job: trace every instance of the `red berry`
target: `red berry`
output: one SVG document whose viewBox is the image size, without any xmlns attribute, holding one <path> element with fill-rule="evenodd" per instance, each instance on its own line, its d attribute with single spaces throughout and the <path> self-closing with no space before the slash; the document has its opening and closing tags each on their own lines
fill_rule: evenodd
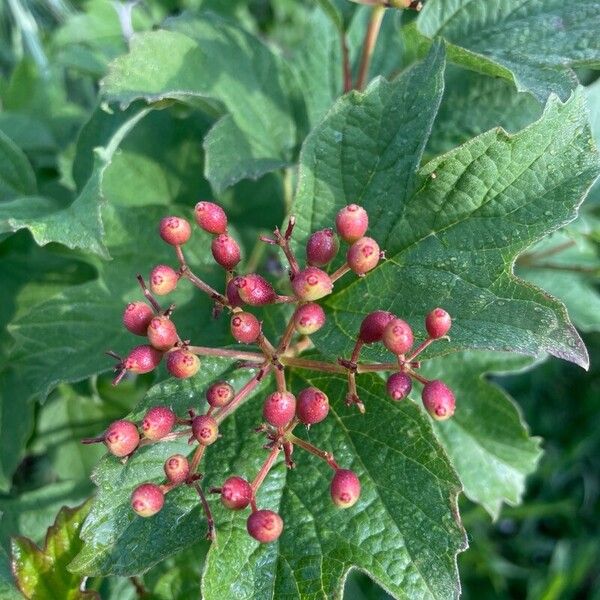
<svg viewBox="0 0 600 600">
<path fill-rule="evenodd" d="M 146 336 L 148 326 L 154 315 L 153 311 L 146 303 L 139 301 L 127 304 L 123 314 L 123 323 L 127 330 L 139 336 Z"/>
<path fill-rule="evenodd" d="M 377 342 L 382 340 L 385 327 L 389 322 L 395 318 L 392 313 L 385 311 L 374 311 L 366 316 L 362 321 L 359 333 L 359 339 L 366 344 Z"/>
<path fill-rule="evenodd" d="M 132 453 L 138 446 L 140 438 L 137 426 L 132 422 L 125 420 L 119 420 L 112 423 L 105 432 L 104 438 L 104 442 L 107 447 L 109 452 L 115 456 L 120 457 L 125 457 Z"/>
<path fill-rule="evenodd" d="M 157 316 L 152 319 L 148 327 L 147 333 L 149 341 L 154 348 L 164 351 L 168 350 L 174 346 L 178 340 L 178 336 L 176 328 L 172 321 L 167 316 Z"/>
<path fill-rule="evenodd" d="M 167 459 L 165 462 L 164 467 L 165 474 L 169 482 L 175 484 L 180 484 L 186 481 L 188 478 L 190 470 L 190 466 L 187 458 L 180 454 L 175 454 Z"/>
<path fill-rule="evenodd" d="M 261 325 L 257 318 L 250 313 L 244 312 L 238 312 L 233 315 L 230 322 L 230 326 L 232 335 L 238 342 L 246 344 L 252 344 L 257 340 L 261 332 Z"/>
<path fill-rule="evenodd" d="M 228 282 L 226 289 L 226 293 L 227 299 L 232 308 L 240 307 L 244 304 L 241 298 L 240 298 L 237 286 L 235 284 L 234 279 Z"/>
<path fill-rule="evenodd" d="M 160 487 L 154 484 L 146 483 L 137 487 L 132 494 L 131 499 L 131 505 L 134 511 L 139 515 L 143 517 L 150 517 L 158 513 L 162 508 L 164 504 L 164 495 Z"/>
<path fill-rule="evenodd" d="M 294 395 L 289 392 L 282 392 L 278 391 L 269 395 L 266 399 L 263 408 L 263 417 L 268 423 L 275 427 L 282 427 L 288 424 L 294 416 L 296 408 L 296 399 Z"/>
<path fill-rule="evenodd" d="M 353 243 L 364 235 L 368 227 L 368 214 L 363 208 L 355 204 L 350 204 L 339 211 L 336 217 L 336 227 L 339 235 L 348 243 Z"/>
<path fill-rule="evenodd" d="M 444 310 L 440 308 L 436 308 L 429 313 L 426 317 L 425 323 L 427 331 L 430 337 L 434 339 L 438 339 L 446 335 L 450 329 L 452 324 L 450 315 Z"/>
<path fill-rule="evenodd" d="M 239 262 L 241 257 L 240 248 L 236 241 L 227 234 L 221 234 L 214 238 L 211 245 L 211 249 L 214 259 L 219 265 L 228 270 L 232 270 Z"/>
<path fill-rule="evenodd" d="M 213 407 L 222 407 L 229 403 L 235 397 L 235 392 L 232 386 L 228 382 L 220 381 L 211 385 L 206 392 L 206 396 L 208 404 Z"/>
<path fill-rule="evenodd" d="M 408 324 L 403 319 L 395 318 L 386 325 L 384 330 L 382 339 L 384 344 L 388 350 L 397 355 L 402 355 L 409 351 L 413 344 L 413 335 L 412 330 Z"/>
<path fill-rule="evenodd" d="M 354 272 L 359 275 L 363 275 L 377 266 L 380 258 L 380 248 L 376 241 L 368 237 L 362 237 L 351 245 L 347 253 L 347 263 Z"/>
<path fill-rule="evenodd" d="M 160 222 L 159 232 L 162 239 L 167 243 L 173 245 L 181 245 L 186 243 L 189 239 L 191 235 L 191 226 L 187 220 L 173 216 L 163 218 Z"/>
<path fill-rule="evenodd" d="M 252 499 L 252 489 L 247 480 L 237 476 L 232 476 L 225 481 L 221 489 L 221 500 L 224 506 L 232 510 L 240 510 L 246 508 L 250 503 Z"/>
<path fill-rule="evenodd" d="M 296 415 L 301 422 L 306 425 L 312 425 L 323 421 L 326 417 L 329 411 L 329 403 L 327 395 L 316 387 L 310 387 L 299 392 L 296 410 Z"/>
<path fill-rule="evenodd" d="M 142 374 L 150 372 L 156 368 L 159 365 L 162 358 L 162 352 L 149 345 L 141 345 L 134 348 L 129 354 L 122 364 L 127 371 L 138 374 Z"/>
<path fill-rule="evenodd" d="M 299 307 L 294 314 L 294 323 L 296 331 L 303 335 L 311 335 L 320 329 L 324 324 L 326 320 L 325 313 L 321 306 L 315 303 L 308 303 Z"/>
<path fill-rule="evenodd" d="M 198 415 L 192 419 L 192 433 L 195 439 L 201 444 L 205 446 L 213 444 L 218 439 L 218 425 L 216 421 L 212 416 L 206 415 Z"/>
<path fill-rule="evenodd" d="M 297 273 L 292 281 L 292 285 L 294 292 L 299 299 L 303 301 L 313 301 L 324 297 L 332 292 L 333 286 L 329 275 L 320 269 L 313 267 L 309 267 Z"/>
<path fill-rule="evenodd" d="M 430 415 L 436 420 L 441 421 L 448 419 L 454 414 L 455 408 L 455 397 L 452 391 L 441 380 L 434 380 L 425 384 L 422 391 L 422 398 L 424 406 Z"/>
<path fill-rule="evenodd" d="M 262 543 L 269 543 L 278 539 L 282 532 L 283 528 L 283 521 L 277 513 L 269 510 L 259 510 L 250 514 L 247 523 L 247 531 L 253 538 Z"/>
<path fill-rule="evenodd" d="M 318 267 L 327 265 L 336 256 L 339 249 L 339 239 L 331 228 L 327 228 L 313 233 L 308 240 L 306 250 L 307 264 Z"/>
<path fill-rule="evenodd" d="M 163 406 L 158 406 L 150 409 L 146 414 L 142 422 L 142 429 L 145 437 L 152 440 L 158 440 L 170 433 L 174 426 L 176 421 L 176 415 L 170 408 Z"/>
<path fill-rule="evenodd" d="M 167 368 L 170 374 L 178 378 L 188 378 L 194 376 L 198 371 L 200 367 L 200 360 L 198 356 L 186 350 L 180 349 L 167 353 Z"/>
<path fill-rule="evenodd" d="M 333 502 L 340 508 L 348 508 L 352 506 L 358 501 L 361 490 L 360 482 L 357 476 L 353 471 L 345 469 L 337 469 L 331 482 L 330 491 Z"/>
<path fill-rule="evenodd" d="M 171 267 L 167 265 L 158 265 L 153 268 L 150 274 L 150 288 L 153 293 L 157 295 L 165 295 L 170 293 L 176 288 L 179 278 L 177 272 Z"/>
<path fill-rule="evenodd" d="M 411 377 L 404 373 L 397 372 L 392 374 L 388 379 L 386 385 L 388 393 L 393 400 L 398 401 L 402 400 L 408 396 L 412 388 L 412 382 Z"/>
<path fill-rule="evenodd" d="M 249 275 L 237 277 L 233 280 L 235 285 L 238 289 L 239 296 L 243 302 L 250 305 L 259 306 L 273 303 L 277 296 L 273 288 L 270 283 L 260 276 L 256 274 L 247 274 Z"/>
<path fill-rule="evenodd" d="M 227 228 L 227 217 L 223 209 L 218 205 L 214 203 L 206 201 L 201 201 L 196 204 L 195 211 L 195 217 L 198 224 L 201 228 L 209 233 L 216 234 L 222 234 L 226 232 Z"/>
</svg>

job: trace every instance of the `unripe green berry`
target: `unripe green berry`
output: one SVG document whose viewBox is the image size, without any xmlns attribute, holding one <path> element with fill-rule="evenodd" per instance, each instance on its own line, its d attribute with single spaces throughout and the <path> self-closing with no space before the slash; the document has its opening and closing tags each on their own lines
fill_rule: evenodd
<svg viewBox="0 0 600 600">
<path fill-rule="evenodd" d="M 134 348 L 129 354 L 122 364 L 127 371 L 137 374 L 142 374 L 150 372 L 157 367 L 162 359 L 163 353 L 152 346 L 148 345 L 141 345 Z"/>
<path fill-rule="evenodd" d="M 200 360 L 197 355 L 183 349 L 178 349 L 167 353 L 167 368 L 170 374 L 178 378 L 189 378 L 195 375 L 198 371 L 200 367 Z"/>
<path fill-rule="evenodd" d="M 422 398 L 424 406 L 429 414 L 436 420 L 441 421 L 449 419 L 454 414 L 455 408 L 455 397 L 451 389 L 446 386 L 441 380 L 434 380 L 425 384 L 422 391 Z"/>
<path fill-rule="evenodd" d="M 359 275 L 363 275 L 377 266 L 380 258 L 380 248 L 376 241 L 368 237 L 363 237 L 352 244 L 347 253 L 347 263 L 354 272 Z"/>
<path fill-rule="evenodd" d="M 325 313 L 321 306 L 312 302 L 299 306 L 294 315 L 294 324 L 296 331 L 302 335 L 311 335 L 320 329 L 325 324 L 326 318 Z"/>
<path fill-rule="evenodd" d="M 197 441 L 202 445 L 207 446 L 213 444 L 218 438 L 218 425 L 216 421 L 212 416 L 206 415 L 198 415 L 192 419 L 192 434 Z"/>
<path fill-rule="evenodd" d="M 385 311 L 374 311 L 366 316 L 362 321 L 359 333 L 359 339 L 364 343 L 368 344 L 381 341 L 383 337 L 383 333 L 386 326 L 389 322 L 395 318 L 392 313 Z"/>
<path fill-rule="evenodd" d="M 260 276 L 256 274 L 248 274 L 248 275 L 237 277 L 233 280 L 235 285 L 238 289 L 239 296 L 244 303 L 255 306 L 260 306 L 273 303 L 276 299 L 277 295 L 270 283 Z"/>
<path fill-rule="evenodd" d="M 253 494 L 252 489 L 248 481 L 238 476 L 232 476 L 225 481 L 221 489 L 221 500 L 224 506 L 232 510 L 240 510 L 246 508 L 251 502 Z"/>
<path fill-rule="evenodd" d="M 213 239 L 211 246 L 212 253 L 215 260 L 219 265 L 228 270 L 234 269 L 241 259 L 241 255 L 240 248 L 236 241 L 230 236 L 225 233 L 219 235 Z"/>
<path fill-rule="evenodd" d="M 336 225 L 337 231 L 341 238 L 350 244 L 361 238 L 367 230 L 368 226 L 368 214 L 363 208 L 355 204 L 350 204 L 339 211 L 336 217 Z"/>
<path fill-rule="evenodd" d="M 149 409 L 144 418 L 141 427 L 145 437 L 152 440 L 160 440 L 171 432 L 176 422 L 176 415 L 170 408 L 163 406 L 159 406 Z"/>
<path fill-rule="evenodd" d="M 333 285 L 328 274 L 321 270 L 315 267 L 309 267 L 297 273 L 292 281 L 292 286 L 295 294 L 301 301 L 314 301 L 324 297 L 332 292 Z"/>
<path fill-rule="evenodd" d="M 124 420 L 119 420 L 114 422 L 109 426 L 104 435 L 104 442 L 109 452 L 115 456 L 121 458 L 127 456 L 133 452 L 138 446 L 140 439 L 139 433 L 136 425 L 130 421 Z"/>
<path fill-rule="evenodd" d="M 397 355 L 402 355 L 409 351 L 413 344 L 414 339 L 412 330 L 406 322 L 399 318 L 395 318 L 388 323 L 384 329 L 382 341 L 388 350 Z"/>
<path fill-rule="evenodd" d="M 233 315 L 230 322 L 230 327 L 232 335 L 236 341 L 246 344 L 252 344 L 257 340 L 261 332 L 261 325 L 257 318 L 250 313 L 244 312 L 238 312 Z"/>
<path fill-rule="evenodd" d="M 274 427 L 282 427 L 286 425 L 291 421 L 295 414 L 296 406 L 296 399 L 294 395 L 289 392 L 276 391 L 268 396 L 265 401 L 263 408 L 263 416 L 266 421 Z"/>
<path fill-rule="evenodd" d="M 150 517 L 158 513 L 162 508 L 164 504 L 164 494 L 159 486 L 151 483 L 146 483 L 137 487 L 132 494 L 131 499 L 131 505 L 133 509 L 139 516 L 146 517 Z"/>
<path fill-rule="evenodd" d="M 188 459 L 184 456 L 180 454 L 175 454 L 167 459 L 165 462 L 164 467 L 165 474 L 169 482 L 176 485 L 184 482 L 188 479 L 190 471 L 190 467 Z"/>
<path fill-rule="evenodd" d="M 430 337 L 434 339 L 438 339 L 446 335 L 450 329 L 452 323 L 450 315 L 444 310 L 440 308 L 436 308 L 427 315 L 425 321 L 426 329 Z"/>
<path fill-rule="evenodd" d="M 331 228 L 315 232 L 311 235 L 307 243 L 306 249 L 307 263 L 312 266 L 320 267 L 329 264 L 335 257 L 339 249 L 339 239 Z"/>
<path fill-rule="evenodd" d="M 310 387 L 301 391 L 298 396 L 296 408 L 296 415 L 299 421 L 306 425 L 312 425 L 321 422 L 326 418 L 329 411 L 329 403 L 327 395 L 316 387 Z"/>
<path fill-rule="evenodd" d="M 269 510 L 259 510 L 250 514 L 247 523 L 247 531 L 253 538 L 262 543 L 270 543 L 278 539 L 283 530 L 283 521 L 277 513 Z"/>
<path fill-rule="evenodd" d="M 209 233 L 216 234 L 222 234 L 226 232 L 227 228 L 227 217 L 223 209 L 218 205 L 214 203 L 206 201 L 201 201 L 196 204 L 195 211 L 195 215 L 196 221 L 201 228 Z"/>
<path fill-rule="evenodd" d="M 412 381 L 409 375 L 405 373 L 398 372 L 392 374 L 387 381 L 386 387 L 389 395 L 395 401 L 400 401 L 407 397 L 412 388 Z"/>
<path fill-rule="evenodd" d="M 346 469 L 337 469 L 331 482 L 330 491 L 334 504 L 340 508 L 348 508 L 354 505 L 358 500 L 360 496 L 361 488 L 360 482 L 357 476 L 353 471 Z"/>
<path fill-rule="evenodd" d="M 152 310 L 146 303 L 139 301 L 127 304 L 123 314 L 123 323 L 127 330 L 136 335 L 142 336 L 146 336 L 148 325 L 154 316 L 154 312 Z"/>
<path fill-rule="evenodd" d="M 157 295 L 165 295 L 175 290 L 179 279 L 177 272 L 170 266 L 161 264 L 153 268 L 150 274 L 150 288 L 153 293 Z"/>
<path fill-rule="evenodd" d="M 151 345 L 158 350 L 165 351 L 173 347 L 178 342 L 178 336 L 176 328 L 172 321 L 167 316 L 157 316 L 151 320 L 147 331 L 148 339 Z"/>
<path fill-rule="evenodd" d="M 206 392 L 207 401 L 209 405 L 215 408 L 227 405 L 235 396 L 235 392 L 232 386 L 228 383 L 224 381 L 220 381 L 211 385 Z"/>
<path fill-rule="evenodd" d="M 182 218 L 172 216 L 161 219 L 159 227 L 159 232 L 162 239 L 167 243 L 171 245 L 181 245 L 186 243 L 189 239 L 191 235 L 191 227 L 188 221 Z"/>
</svg>

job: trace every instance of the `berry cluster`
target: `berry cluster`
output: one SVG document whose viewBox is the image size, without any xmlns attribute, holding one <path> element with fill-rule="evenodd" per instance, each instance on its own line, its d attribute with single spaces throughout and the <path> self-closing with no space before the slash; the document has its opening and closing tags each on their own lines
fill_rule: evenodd
<svg viewBox="0 0 600 600">
<path fill-rule="evenodd" d="M 147 337 L 147 343 L 134 348 L 124 359 L 109 351 L 117 360 L 115 385 L 128 373 L 148 373 L 157 367 L 164 357 L 169 374 L 179 378 L 193 377 L 200 368 L 200 356 L 220 356 L 239 361 L 238 367 L 256 371 L 238 391 L 225 381 L 217 381 L 206 390 L 206 411 L 197 415 L 191 407 L 186 416 L 177 416 L 168 406 L 151 407 L 140 424 L 124 420 L 114 421 L 101 437 L 86 439 L 84 443 L 103 442 L 113 455 L 125 460 L 142 446 L 186 436 L 196 448 L 191 460 L 180 454 L 171 455 L 164 464 L 165 482 L 142 484 L 135 489 L 130 500 L 135 513 L 148 518 L 161 510 L 167 493 L 177 486 L 188 485 L 196 489 L 208 520 L 209 538 L 215 535 L 210 506 L 199 483 L 202 475 L 197 471 L 206 449 L 219 438 L 219 424 L 241 404 L 267 375 L 274 374 L 276 389 L 263 400 L 262 423 L 255 431 L 265 435 L 268 456 L 252 481 L 237 475 L 228 477 L 220 487 L 209 490 L 219 494 L 224 506 L 232 510 L 251 509 L 247 522 L 248 533 L 262 543 L 275 541 L 283 531 L 283 521 L 277 513 L 257 507 L 257 492 L 281 453 L 289 469 L 295 466 L 292 456 L 295 445 L 325 461 L 334 470 L 329 491 L 334 505 L 348 509 L 359 500 L 361 484 L 355 472 L 339 467 L 332 454 L 293 434 L 298 425 L 313 426 L 326 419 L 330 408 L 328 396 L 317 387 L 308 387 L 295 394 L 286 387 L 286 367 L 292 367 L 345 375 L 349 384 L 345 402 L 366 411 L 357 393 L 356 376 L 361 373 L 390 371 L 386 389 L 394 402 L 408 397 L 414 379 L 422 384 L 422 405 L 435 420 L 451 418 L 456 402 L 452 391 L 440 380 L 429 381 L 418 374 L 418 355 L 434 341 L 445 338 L 452 324 L 449 314 L 438 307 L 425 316 L 426 339 L 416 346 L 410 324 L 387 311 L 374 311 L 363 319 L 351 357 L 328 362 L 298 356 L 312 345 L 309 337 L 325 326 L 326 313 L 316 301 L 331 293 L 336 281 L 351 271 L 360 277 L 376 267 L 384 256 L 375 240 L 365 235 L 370 221 L 366 210 L 353 203 L 338 211 L 334 227 L 314 232 L 306 243 L 306 264 L 302 269 L 290 245 L 295 222 L 292 216 L 284 233 L 276 229 L 272 238 L 260 237 L 264 243 L 280 247 L 289 263 L 290 294 L 279 294 L 267 280 L 257 273 L 239 274 L 233 272 L 241 260 L 240 246 L 228 232 L 228 220 L 223 208 L 205 200 L 195 206 L 195 219 L 200 228 L 213 236 L 211 246 L 214 259 L 225 271 L 224 293 L 219 293 L 193 273 L 186 261 L 183 248 L 193 233 L 189 221 L 172 215 L 161 220 L 159 230 L 162 239 L 174 247 L 179 266 L 158 265 L 152 269 L 148 288 L 141 276 L 137 276 L 146 300 L 129 303 L 123 314 L 123 325 L 133 334 Z M 256 346 L 256 351 L 195 346 L 180 337 L 172 319 L 174 304 L 163 310 L 156 297 L 171 293 L 183 278 L 190 282 L 215 301 L 215 316 L 229 310 L 231 336 L 241 344 Z M 268 340 L 251 308 L 281 303 L 293 305 L 286 327 L 276 345 Z M 396 358 L 390 363 L 359 363 L 362 346 L 381 342 Z M 340 253 L 340 239 L 347 244 L 344 263 L 335 270 L 324 270 Z"/>
</svg>

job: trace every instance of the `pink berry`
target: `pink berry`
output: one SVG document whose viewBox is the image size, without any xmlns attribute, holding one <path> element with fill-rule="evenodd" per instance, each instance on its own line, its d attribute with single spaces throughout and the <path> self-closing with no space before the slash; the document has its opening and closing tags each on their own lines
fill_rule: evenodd
<svg viewBox="0 0 600 600">
<path fill-rule="evenodd" d="M 412 379 L 405 373 L 398 372 L 393 374 L 388 378 L 386 386 L 387 391 L 391 398 L 396 401 L 402 400 L 408 396 L 412 388 Z"/>
<path fill-rule="evenodd" d="M 186 350 L 178 349 L 167 354 L 167 368 L 170 374 L 178 378 L 189 378 L 195 375 L 198 371 L 200 367 L 200 360 L 198 356 Z"/>
<path fill-rule="evenodd" d="M 324 297 L 332 292 L 333 286 L 329 275 L 320 269 L 313 267 L 309 267 L 297 273 L 292 281 L 292 285 L 294 292 L 299 299 L 303 301 L 314 301 Z"/>
<path fill-rule="evenodd" d="M 153 268 L 150 274 L 150 288 L 153 293 L 157 295 L 165 295 L 175 290 L 179 279 L 177 272 L 171 267 L 167 265 L 158 265 Z"/>
<path fill-rule="evenodd" d="M 309 265 L 318 267 L 325 266 L 335 258 L 339 249 L 339 239 L 331 228 L 327 228 L 316 232 L 311 235 L 307 243 L 306 251 L 307 261 Z"/>
<path fill-rule="evenodd" d="M 446 335 L 450 329 L 452 324 L 450 315 L 444 310 L 440 308 L 436 308 L 429 313 L 426 317 L 425 325 L 430 338 L 438 339 Z"/>
<path fill-rule="evenodd" d="M 148 339 L 151 345 L 158 350 L 166 351 L 173 347 L 178 342 L 178 336 L 176 328 L 172 321 L 167 316 L 157 316 L 151 320 L 147 331 Z"/>
<path fill-rule="evenodd" d="M 363 208 L 355 204 L 350 204 L 339 211 L 336 217 L 336 227 L 339 235 L 348 243 L 353 243 L 364 235 L 368 227 L 368 214 Z"/>
<path fill-rule="evenodd" d="M 206 201 L 201 201 L 196 204 L 195 211 L 195 217 L 198 224 L 201 228 L 209 233 L 216 234 L 222 234 L 226 232 L 227 228 L 227 217 L 223 209 L 218 205 L 214 203 Z"/>
<path fill-rule="evenodd" d="M 233 279 L 227 285 L 226 289 L 226 293 L 227 299 L 232 308 L 241 307 L 243 304 L 243 302 L 239 295 L 238 289 Z"/>
<path fill-rule="evenodd" d="M 228 382 L 220 381 L 211 385 L 206 392 L 206 396 L 208 404 L 213 407 L 221 407 L 226 405 L 235 397 L 235 392 L 232 386 Z"/>
<path fill-rule="evenodd" d="M 160 363 L 163 353 L 152 346 L 148 345 L 141 345 L 134 348 L 123 362 L 123 366 L 127 371 L 138 374 L 142 374 L 150 372 L 156 368 Z"/>
<path fill-rule="evenodd" d="M 191 227 L 188 221 L 182 218 L 172 216 L 163 218 L 160 222 L 159 232 L 162 239 L 167 243 L 173 245 L 181 245 L 186 243 L 189 239 L 191 235 Z"/>
<path fill-rule="evenodd" d="M 221 500 L 224 506 L 232 510 L 240 510 L 246 508 L 251 502 L 253 493 L 250 484 L 243 478 L 236 476 L 232 476 L 225 481 L 221 489 Z"/>
<path fill-rule="evenodd" d="M 246 344 L 252 344 L 257 340 L 261 332 L 261 325 L 257 318 L 250 313 L 244 312 L 238 312 L 233 315 L 230 322 L 230 327 L 232 335 L 236 341 Z"/>
<path fill-rule="evenodd" d="M 397 355 L 402 355 L 409 351 L 413 344 L 413 333 L 408 323 L 399 318 L 395 318 L 386 325 L 384 330 L 382 339 L 384 344 L 388 350 Z"/>
<path fill-rule="evenodd" d="M 160 487 L 154 484 L 146 483 L 137 487 L 134 491 L 131 497 L 131 505 L 134 511 L 139 515 L 143 517 L 150 517 L 158 513 L 162 508 L 164 504 L 164 495 Z"/>
<path fill-rule="evenodd" d="M 218 425 L 216 421 L 212 416 L 206 415 L 198 415 L 192 419 L 192 433 L 195 439 L 202 445 L 207 446 L 212 444 L 217 440 L 219 431 L 218 430 Z"/>
<path fill-rule="evenodd" d="M 296 415 L 301 422 L 306 425 L 312 425 L 323 421 L 326 417 L 329 411 L 329 403 L 327 395 L 316 387 L 310 387 L 299 392 L 296 410 Z"/>
<path fill-rule="evenodd" d="M 334 504 L 340 508 L 348 508 L 352 506 L 358 501 L 361 490 L 360 482 L 357 476 L 353 471 L 345 469 L 337 469 L 331 482 L 330 491 Z"/>
<path fill-rule="evenodd" d="M 165 461 L 164 468 L 165 474 L 169 482 L 175 484 L 180 484 L 184 482 L 189 478 L 190 466 L 187 458 L 180 454 L 174 454 Z"/>
<path fill-rule="evenodd" d="M 377 266 L 380 258 L 380 248 L 376 241 L 368 237 L 362 237 L 351 245 L 347 253 L 347 263 L 354 272 L 359 275 L 363 275 Z"/>
<path fill-rule="evenodd" d="M 142 336 L 146 336 L 147 328 L 154 315 L 152 310 L 146 303 L 139 301 L 127 304 L 123 314 L 123 323 L 127 330 L 136 335 Z"/>
<path fill-rule="evenodd" d="M 359 339 L 366 344 L 377 342 L 382 340 L 385 327 L 389 322 L 395 318 L 393 314 L 389 312 L 379 310 L 368 314 L 362 321 L 359 333 Z"/>
<path fill-rule="evenodd" d="M 235 285 L 238 289 L 239 296 L 244 303 L 255 306 L 260 306 L 273 303 L 277 296 L 271 284 L 262 277 L 256 274 L 247 274 L 249 275 L 237 277 L 233 280 Z"/>
<path fill-rule="evenodd" d="M 316 332 L 325 324 L 326 318 L 324 311 L 320 305 L 311 302 L 300 306 L 296 311 L 294 315 L 294 324 L 296 331 L 302 335 L 310 335 Z"/>
<path fill-rule="evenodd" d="M 247 523 L 247 531 L 253 538 L 262 543 L 269 543 L 274 541 L 279 538 L 283 530 L 283 521 L 277 513 L 269 510 L 259 510 L 250 514 Z"/>
<path fill-rule="evenodd" d="M 441 380 L 434 380 L 425 384 L 422 391 L 422 398 L 424 406 L 429 414 L 436 420 L 441 421 L 449 419 L 454 414 L 455 408 L 455 397 L 452 391 Z"/>
<path fill-rule="evenodd" d="M 109 426 L 104 435 L 104 442 L 109 452 L 117 457 L 125 457 L 132 453 L 138 446 L 140 439 L 139 433 L 136 425 L 130 421 L 124 420 L 119 420 L 114 422 Z"/>
<path fill-rule="evenodd" d="M 294 395 L 289 392 L 282 392 L 278 391 L 269 395 L 266 399 L 263 408 L 263 417 L 268 423 L 275 427 L 282 427 L 288 424 L 294 416 L 296 408 L 296 399 Z"/>
<path fill-rule="evenodd" d="M 241 258 L 240 248 L 236 241 L 230 236 L 224 233 L 219 235 L 213 239 L 211 246 L 212 253 L 215 260 L 219 265 L 228 270 L 232 270 L 239 262 Z"/>
<path fill-rule="evenodd" d="M 142 429 L 145 437 L 152 440 L 157 440 L 161 439 L 171 432 L 176 422 L 176 415 L 170 408 L 163 406 L 158 406 L 150 409 L 146 414 L 142 422 Z"/>
</svg>

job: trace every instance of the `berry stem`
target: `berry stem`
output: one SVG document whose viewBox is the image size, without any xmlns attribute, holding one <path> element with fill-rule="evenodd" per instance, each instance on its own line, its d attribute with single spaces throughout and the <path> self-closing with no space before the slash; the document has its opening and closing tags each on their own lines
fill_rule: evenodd
<svg viewBox="0 0 600 600">
<path fill-rule="evenodd" d="M 432 338 L 427 338 L 427 339 L 417 346 L 417 347 L 409 356 L 405 358 L 403 362 L 410 362 L 413 360 L 432 343 L 436 340 Z"/>
<path fill-rule="evenodd" d="M 282 392 L 286 392 L 287 390 L 286 382 L 285 373 L 283 369 L 275 368 L 274 373 L 276 381 L 277 387 L 277 391 Z"/>
<path fill-rule="evenodd" d="M 254 498 L 256 493 L 262 484 L 264 480 L 273 466 L 281 450 L 280 446 L 276 444 L 271 450 L 269 455 L 263 464 L 260 470 L 251 484 Z"/>
<path fill-rule="evenodd" d="M 295 256 L 289 244 L 289 239 L 291 238 L 295 223 L 295 216 L 290 216 L 285 233 L 282 235 L 278 227 L 274 230 L 274 240 L 263 236 L 260 239 L 264 242 L 273 245 L 278 245 L 283 251 L 289 264 L 292 277 L 296 275 L 299 271 L 299 265 Z"/>
<path fill-rule="evenodd" d="M 214 541 L 216 537 L 215 532 L 215 526 L 214 521 L 211 510 L 203 491 L 199 484 L 195 481 L 192 485 L 198 494 L 203 507 L 204 512 L 207 519 L 207 537 L 210 541 Z"/>
<path fill-rule="evenodd" d="M 287 324 L 284 332 L 279 343 L 277 350 L 277 354 L 281 355 L 285 353 L 289 345 L 294 334 L 295 329 L 294 318 L 293 313 Z"/>
<path fill-rule="evenodd" d="M 423 384 L 427 384 L 431 381 L 429 380 L 410 369 L 409 368 L 406 372 L 406 373 L 415 379 Z"/>
<path fill-rule="evenodd" d="M 363 43 L 363 47 L 359 71 L 355 87 L 359 90 L 363 89 L 367 79 L 372 56 L 375 48 L 385 10 L 384 6 L 375 6 L 372 11 L 370 20 L 367 29 Z"/>
<path fill-rule="evenodd" d="M 190 473 L 195 473 L 200 463 L 203 456 L 205 450 L 207 446 L 199 444 L 196 449 L 190 463 Z"/>
<path fill-rule="evenodd" d="M 183 430 L 170 433 L 157 440 L 153 440 L 148 438 L 142 438 L 138 446 L 141 447 L 157 443 L 173 441 L 181 437 L 185 437 L 191 435 L 191 428 L 187 428 Z"/>
<path fill-rule="evenodd" d="M 302 448 L 308 452 L 324 460 L 331 468 L 335 470 L 339 469 L 339 466 L 334 459 L 333 455 L 329 452 L 321 450 L 307 441 L 296 436 L 291 432 L 286 433 L 286 440 Z"/>
<path fill-rule="evenodd" d="M 300 358 L 301 357 L 293 357 L 283 356 L 278 360 L 285 366 L 290 366 L 307 369 L 324 372 L 340 374 L 344 374 L 347 370 L 340 365 L 316 360 Z"/>
<path fill-rule="evenodd" d="M 334 283 L 343 276 L 351 270 L 350 266 L 346 263 L 344 263 L 344 264 L 331 274 L 330 277 L 331 282 Z"/>
<path fill-rule="evenodd" d="M 162 310 L 160 305 L 148 289 L 144 280 L 141 274 L 137 274 L 137 279 L 147 300 L 148 300 L 154 309 L 155 313 L 160 314 Z"/>
<path fill-rule="evenodd" d="M 294 296 L 284 295 L 279 295 L 279 293 L 276 297 L 275 302 L 276 304 L 287 303 L 296 303 L 299 299 Z"/>
<path fill-rule="evenodd" d="M 187 350 L 199 356 L 211 356 L 229 358 L 258 363 L 262 362 L 264 360 L 264 356 L 260 353 L 217 348 L 198 346 L 187 346 Z"/>
<path fill-rule="evenodd" d="M 344 93 L 349 92 L 352 88 L 352 78 L 350 65 L 349 52 L 348 46 L 345 33 L 343 31 L 340 36 L 341 38 L 341 44 L 343 63 L 343 73 L 344 89 Z"/>
</svg>

